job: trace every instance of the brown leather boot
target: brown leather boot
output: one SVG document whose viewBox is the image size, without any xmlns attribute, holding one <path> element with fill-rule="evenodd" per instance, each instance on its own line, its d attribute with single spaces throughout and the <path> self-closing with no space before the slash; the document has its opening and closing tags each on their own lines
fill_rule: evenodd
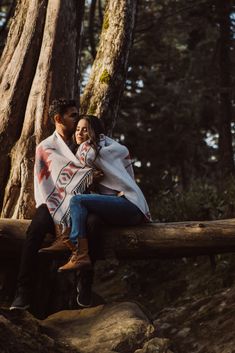
<svg viewBox="0 0 235 353">
<path fill-rule="evenodd" d="M 69 240 L 65 242 L 69 249 L 72 250 L 72 254 L 69 260 L 65 265 L 61 266 L 58 270 L 58 272 L 72 271 L 76 271 L 81 269 L 82 268 L 86 267 L 87 268 L 91 267 L 91 261 L 88 252 L 88 243 L 86 238 L 82 238 L 78 240 L 78 247 Z"/>
<path fill-rule="evenodd" d="M 62 226 L 58 224 L 55 224 L 55 230 L 56 238 L 54 242 L 48 247 L 39 249 L 39 253 L 48 253 L 46 254 L 52 253 L 67 252 L 68 250 L 68 248 L 65 243 L 69 238 L 69 233 L 70 235 L 71 228 L 67 227 L 63 232 L 62 230 Z"/>
</svg>

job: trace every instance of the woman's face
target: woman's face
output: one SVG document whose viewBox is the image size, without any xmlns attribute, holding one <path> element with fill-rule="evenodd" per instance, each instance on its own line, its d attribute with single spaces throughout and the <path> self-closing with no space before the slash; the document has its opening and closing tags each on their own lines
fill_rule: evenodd
<svg viewBox="0 0 235 353">
<path fill-rule="evenodd" d="M 75 134 L 76 143 L 80 145 L 82 143 L 89 139 L 88 128 L 88 121 L 84 119 L 82 119 L 78 122 Z"/>
</svg>

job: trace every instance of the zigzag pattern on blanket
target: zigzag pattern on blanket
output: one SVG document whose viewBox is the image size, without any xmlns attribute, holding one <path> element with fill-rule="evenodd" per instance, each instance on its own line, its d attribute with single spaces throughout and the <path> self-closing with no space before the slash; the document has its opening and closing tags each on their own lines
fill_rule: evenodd
<svg viewBox="0 0 235 353">
<path fill-rule="evenodd" d="M 43 203 L 47 204 L 50 213 L 54 220 L 55 224 L 69 224 L 69 215 L 68 211 L 70 200 L 72 196 L 80 193 L 84 193 L 88 187 L 93 183 L 93 172 L 92 168 L 83 166 L 79 160 L 72 152 L 59 134 L 55 131 L 53 134 L 39 144 L 36 150 L 34 182 L 35 190 L 35 199 L 38 208 Z"/>
<path fill-rule="evenodd" d="M 64 174 L 62 171 L 58 178 L 54 189 L 48 198 L 46 203 L 47 203 L 50 212 L 55 222 L 58 223 L 58 220 L 62 225 L 69 226 L 70 224 L 70 217 L 69 206 L 70 200 L 73 195 L 81 194 L 85 192 L 93 182 L 93 173 L 92 169 L 82 168 L 78 168 L 74 169 L 72 168 L 65 179 Z M 62 174 L 63 184 L 60 183 L 61 179 Z M 68 171 L 68 166 L 66 168 Z"/>
</svg>

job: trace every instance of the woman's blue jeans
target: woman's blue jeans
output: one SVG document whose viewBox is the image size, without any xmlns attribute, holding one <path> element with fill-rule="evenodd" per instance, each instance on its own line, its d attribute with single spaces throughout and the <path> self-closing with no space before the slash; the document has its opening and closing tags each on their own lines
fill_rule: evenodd
<svg viewBox="0 0 235 353">
<path fill-rule="evenodd" d="M 143 220 L 143 215 L 139 208 L 132 203 L 124 197 L 113 196 L 108 195 L 92 194 L 82 194 L 80 195 L 73 196 L 70 202 L 70 210 L 72 225 L 70 236 L 70 240 L 75 244 L 79 236 L 80 237 L 86 237 L 87 233 L 86 228 L 86 224 L 88 213 L 92 213 L 98 216 L 107 224 L 121 226 L 128 226 L 140 224 Z"/>
</svg>

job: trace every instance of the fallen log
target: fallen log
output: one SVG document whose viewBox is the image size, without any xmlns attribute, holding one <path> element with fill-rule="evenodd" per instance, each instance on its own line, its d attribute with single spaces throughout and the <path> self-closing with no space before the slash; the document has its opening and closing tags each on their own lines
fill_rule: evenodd
<svg viewBox="0 0 235 353">
<path fill-rule="evenodd" d="M 155 223 L 147 224 L 136 227 L 108 227 L 104 228 L 103 232 L 105 240 L 105 252 L 110 253 L 118 258 L 139 259 L 161 258 L 204 255 L 208 255 L 235 251 L 235 219 L 225 219 L 227 220 L 205 221 L 200 222 L 196 221 L 165 223 Z M 29 220 L 4 219 L 0 219 L 0 258 L 7 258 L 19 256 L 25 237 L 26 230 L 30 222 Z"/>
<path fill-rule="evenodd" d="M 209 255 L 226 252 L 231 252 L 235 251 L 235 218 L 227 220 L 196 222 L 160 223 L 153 223 L 135 227 L 112 227 L 103 229 L 105 252 L 106 257 L 116 257 L 119 259 L 143 259 L 172 258 L 188 256 Z M 35 275 L 32 287 L 31 311 L 37 318 L 44 318 L 50 314 L 61 310 L 77 308 L 76 297 L 77 293 L 76 291 L 77 279 L 75 274 L 63 275 L 57 273 L 57 268 L 66 260 L 53 257 L 44 257 L 40 255 L 35 268 Z M 9 298 L 13 299 L 15 291 L 16 279 L 19 268 L 19 263 L 22 247 L 24 243 L 27 228 L 31 220 L 0 219 L 0 289 L 0 304 L 6 302 L 10 305 Z"/>
</svg>

